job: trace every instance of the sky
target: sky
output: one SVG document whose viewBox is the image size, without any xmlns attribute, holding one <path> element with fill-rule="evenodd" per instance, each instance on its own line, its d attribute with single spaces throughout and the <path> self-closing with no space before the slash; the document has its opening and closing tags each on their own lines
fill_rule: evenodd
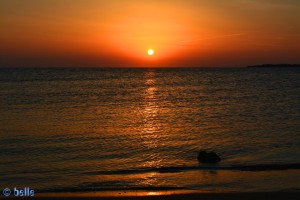
<svg viewBox="0 0 300 200">
<path fill-rule="evenodd" d="M 300 0 L 154 0 L 21 0 L 0 0 L 0 67 L 236 67 L 269 63 L 275 64 L 284 63 L 291 64 L 300 63 Z M 146 54 L 149 49 L 153 49 L 154 55 Z"/>
</svg>

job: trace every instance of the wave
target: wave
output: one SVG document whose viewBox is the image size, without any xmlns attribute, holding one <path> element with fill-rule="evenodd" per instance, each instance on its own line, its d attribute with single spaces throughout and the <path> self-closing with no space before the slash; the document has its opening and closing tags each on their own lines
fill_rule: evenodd
<svg viewBox="0 0 300 200">
<path fill-rule="evenodd" d="M 279 170 L 300 169 L 300 163 L 292 163 L 290 164 L 271 164 L 249 165 L 234 165 L 228 166 L 210 165 L 196 166 L 174 167 L 168 167 L 152 168 L 134 169 L 124 170 L 106 171 L 102 171 L 86 172 L 82 174 L 86 175 L 114 175 L 135 174 L 139 174 L 152 172 L 165 173 L 173 173 L 186 171 L 203 170 L 227 170 L 248 171 L 254 171 Z"/>
<path fill-rule="evenodd" d="M 54 193 L 52 192 L 59 193 L 79 192 L 89 192 L 108 191 L 133 191 L 131 190 L 138 191 L 167 191 L 174 190 L 172 191 L 179 190 L 187 190 L 187 188 L 183 187 L 167 187 L 144 186 L 146 187 L 140 186 L 136 186 L 120 187 L 114 186 L 116 187 L 93 187 L 93 184 L 91 184 L 91 187 L 87 187 L 71 188 L 58 188 L 46 189 L 42 189 L 38 190 L 38 193 Z"/>
</svg>

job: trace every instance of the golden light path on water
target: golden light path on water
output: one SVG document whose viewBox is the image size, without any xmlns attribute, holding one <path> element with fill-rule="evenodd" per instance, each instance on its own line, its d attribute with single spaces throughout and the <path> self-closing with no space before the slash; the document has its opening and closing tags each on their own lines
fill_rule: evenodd
<svg viewBox="0 0 300 200">
<path fill-rule="evenodd" d="M 159 110 L 160 109 L 156 99 L 155 92 L 158 90 L 155 86 L 155 72 L 153 71 L 148 71 L 145 75 L 146 79 L 145 80 L 146 89 L 144 99 L 144 103 L 143 118 L 144 116 L 142 132 L 141 136 L 143 137 L 146 146 L 150 148 L 157 147 L 157 143 L 155 139 L 157 139 L 158 135 L 157 134 L 159 130 L 159 124 L 157 120 L 155 120 L 158 114 Z M 149 166 L 150 165 L 146 163 L 145 165 Z"/>
<path fill-rule="evenodd" d="M 158 137 L 160 127 L 160 123 L 158 123 L 158 120 L 155 120 L 158 114 L 160 108 L 157 102 L 156 91 L 159 89 L 155 85 L 156 82 L 155 77 L 155 71 L 147 71 L 145 74 L 145 87 L 146 85 L 144 96 L 144 105 L 143 116 L 144 118 L 143 123 L 143 127 L 141 133 L 142 140 L 145 146 L 149 148 L 154 148 L 158 147 L 158 142 L 160 141 Z M 157 181 L 156 177 L 156 173 L 149 173 L 145 174 L 141 174 L 142 184 L 145 185 L 154 185 Z M 144 168 L 151 167 L 157 167 L 162 165 L 161 159 L 150 159 L 143 164 Z M 150 155 L 155 157 L 160 155 Z"/>
</svg>

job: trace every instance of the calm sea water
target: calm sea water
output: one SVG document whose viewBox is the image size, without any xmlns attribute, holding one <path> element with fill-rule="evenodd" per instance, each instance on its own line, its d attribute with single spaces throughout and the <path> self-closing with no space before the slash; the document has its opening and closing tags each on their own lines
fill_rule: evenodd
<svg viewBox="0 0 300 200">
<path fill-rule="evenodd" d="M 243 68 L 238 69 L 0 69 L 0 187 L 30 187 L 42 192 L 73 191 L 190 189 L 214 191 L 247 191 L 299 189 L 300 181 L 299 165 L 300 161 L 300 69 L 292 68 L 275 68 L 269 69 Z M 200 165 L 196 159 L 198 151 L 203 149 L 216 151 L 223 159 L 219 165 Z"/>
</svg>

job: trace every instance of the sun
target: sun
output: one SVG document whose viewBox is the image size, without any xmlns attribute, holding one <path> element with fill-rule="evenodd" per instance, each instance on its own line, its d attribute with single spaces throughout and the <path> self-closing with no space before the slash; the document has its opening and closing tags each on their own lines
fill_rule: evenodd
<svg viewBox="0 0 300 200">
<path fill-rule="evenodd" d="M 152 49 L 148 49 L 148 52 L 147 52 L 149 56 L 152 56 L 154 54 L 154 50 Z"/>
</svg>

